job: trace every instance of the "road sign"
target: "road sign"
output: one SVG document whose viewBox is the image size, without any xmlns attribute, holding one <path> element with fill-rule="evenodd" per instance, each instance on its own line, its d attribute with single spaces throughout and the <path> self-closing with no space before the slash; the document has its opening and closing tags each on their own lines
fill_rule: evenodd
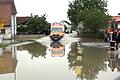
<svg viewBox="0 0 120 80">
<path fill-rule="evenodd" d="M 0 27 L 3 27 L 4 25 L 4 23 L 0 23 Z"/>
<path fill-rule="evenodd" d="M 3 28 L 4 24 L 4 20 L 0 20 L 0 30 L 5 28 Z"/>
</svg>

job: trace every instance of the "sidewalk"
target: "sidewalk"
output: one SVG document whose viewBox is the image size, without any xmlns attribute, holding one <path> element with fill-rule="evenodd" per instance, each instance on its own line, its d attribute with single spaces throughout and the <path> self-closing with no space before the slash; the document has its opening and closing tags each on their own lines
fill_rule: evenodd
<svg viewBox="0 0 120 80">
<path fill-rule="evenodd" d="M 23 41 L 36 39 L 46 36 L 44 35 L 16 35 L 16 40 L 23 40 Z"/>
<path fill-rule="evenodd" d="M 9 45 L 9 46 L 13 45 L 17 45 L 17 46 L 31 43 L 36 40 L 41 38 L 45 36 L 46 35 L 16 35 L 16 39 L 14 40 L 3 40 L 3 44 L 5 45 Z"/>
</svg>

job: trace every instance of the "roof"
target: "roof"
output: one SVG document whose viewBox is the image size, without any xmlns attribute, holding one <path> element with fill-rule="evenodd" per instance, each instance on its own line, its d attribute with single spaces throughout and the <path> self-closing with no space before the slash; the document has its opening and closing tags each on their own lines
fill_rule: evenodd
<svg viewBox="0 0 120 80">
<path fill-rule="evenodd" d="M 11 25 L 11 16 L 13 13 L 13 15 L 17 13 L 17 11 L 15 7 L 14 1 L 12 0 L 0 0 L 0 16 L 5 22 L 6 27 L 7 25 Z"/>
<path fill-rule="evenodd" d="M 116 22 L 119 22 L 120 20 L 120 16 L 113 16 L 113 20 L 114 18 Z"/>
<path fill-rule="evenodd" d="M 17 25 L 26 23 L 30 17 L 17 17 Z"/>
<path fill-rule="evenodd" d="M 16 14 L 17 12 L 15 5 L 13 0 L 0 0 L 0 5 L 10 5 L 11 7 L 11 14 Z"/>
</svg>

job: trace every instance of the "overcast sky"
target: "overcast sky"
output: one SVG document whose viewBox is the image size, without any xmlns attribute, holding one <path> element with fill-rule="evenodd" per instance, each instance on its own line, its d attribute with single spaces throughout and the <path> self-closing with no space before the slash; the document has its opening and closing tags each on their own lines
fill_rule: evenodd
<svg viewBox="0 0 120 80">
<path fill-rule="evenodd" d="M 16 8 L 18 13 L 17 16 L 30 16 L 30 13 L 33 13 L 33 15 L 39 14 L 38 15 L 46 14 L 48 15 L 47 20 L 50 22 L 58 22 L 62 20 L 68 20 L 67 17 L 67 13 L 66 13 L 68 9 L 68 4 L 69 2 L 67 1 L 73 1 L 71 0 L 14 0 L 15 2 Z M 115 16 L 113 15 L 117 15 L 120 11 L 120 0 L 108 0 L 108 6 L 109 14 Z"/>
<path fill-rule="evenodd" d="M 119 15 L 117 14 L 120 13 L 120 0 L 108 0 L 108 6 L 109 14 L 113 16 Z"/>
</svg>

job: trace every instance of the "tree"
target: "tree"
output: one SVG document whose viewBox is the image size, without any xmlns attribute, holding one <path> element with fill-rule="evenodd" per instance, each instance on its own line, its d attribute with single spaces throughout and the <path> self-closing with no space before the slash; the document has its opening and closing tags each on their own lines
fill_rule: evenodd
<svg viewBox="0 0 120 80">
<path fill-rule="evenodd" d="M 85 33 L 87 31 L 93 33 L 99 33 L 97 32 L 102 31 L 103 28 L 104 30 L 107 25 L 108 17 L 107 15 L 106 17 L 106 14 L 102 12 L 95 9 L 91 9 L 91 10 L 84 11 L 86 12 L 84 13 L 88 15 L 85 16 L 84 23 L 84 27 Z M 86 13 L 90 13 L 88 14 Z"/>
<path fill-rule="evenodd" d="M 106 26 L 108 18 L 110 18 L 107 16 L 109 16 L 107 12 L 107 8 L 106 10 L 107 5 L 107 1 L 105 0 L 76 0 L 72 2 L 70 2 L 68 12 L 67 11 L 68 15 L 68 16 L 73 26 L 73 29 L 77 29 L 77 27 L 82 21 L 84 29 L 84 30 L 88 30 L 87 31 L 95 33 L 96 32 L 102 28 L 104 28 Z"/>
<path fill-rule="evenodd" d="M 22 48 L 28 50 L 29 54 L 33 55 L 32 56 L 31 58 L 33 59 L 33 57 L 39 57 L 40 56 L 45 58 L 46 54 L 45 52 L 46 48 L 46 47 L 41 44 L 37 42 L 29 44 L 26 45 L 23 45 Z"/>
<path fill-rule="evenodd" d="M 69 8 L 67 14 L 68 12 L 68 18 L 70 19 L 71 23 L 74 27 L 72 27 L 72 28 L 74 31 L 77 27 L 80 21 L 81 22 L 83 19 L 82 20 L 83 16 L 82 18 L 83 14 L 83 8 L 80 2 L 82 2 L 80 0 L 76 0 L 74 1 L 69 4 Z"/>
<path fill-rule="evenodd" d="M 38 32 L 38 33 L 44 30 L 44 29 L 48 29 L 49 28 L 49 24 L 46 20 L 46 15 L 44 14 L 40 17 L 37 15 L 33 15 L 35 16 L 31 15 L 31 17 L 28 21 L 27 23 L 27 27 L 30 33 L 31 32 Z"/>
</svg>

